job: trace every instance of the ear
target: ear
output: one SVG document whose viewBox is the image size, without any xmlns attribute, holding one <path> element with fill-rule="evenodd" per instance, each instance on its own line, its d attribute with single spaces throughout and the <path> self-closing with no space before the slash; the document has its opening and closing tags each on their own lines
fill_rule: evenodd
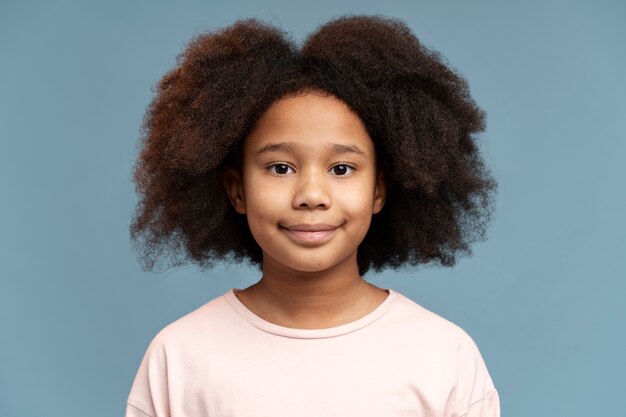
<svg viewBox="0 0 626 417">
<path fill-rule="evenodd" d="M 373 204 L 372 213 L 375 214 L 379 213 L 382 209 L 385 202 L 386 196 L 386 187 L 384 179 L 384 175 L 382 171 L 379 171 L 377 175 L 374 196 Z"/>
<path fill-rule="evenodd" d="M 243 184 L 241 172 L 236 169 L 231 167 L 228 167 L 223 170 L 222 177 L 223 183 L 231 203 L 236 211 L 241 214 L 246 214 L 246 208 L 243 190 Z"/>
</svg>

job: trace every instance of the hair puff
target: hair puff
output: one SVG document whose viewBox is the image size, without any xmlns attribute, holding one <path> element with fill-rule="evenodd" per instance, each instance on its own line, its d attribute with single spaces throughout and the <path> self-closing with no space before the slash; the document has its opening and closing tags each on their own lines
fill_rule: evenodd
<svg viewBox="0 0 626 417">
<path fill-rule="evenodd" d="M 474 137 L 485 128 L 485 114 L 472 100 L 467 82 L 444 62 L 440 54 L 423 46 L 402 20 L 379 16 L 347 15 L 328 22 L 309 35 L 299 49 L 284 31 L 255 18 L 240 20 L 229 27 L 195 36 L 178 58 L 176 67 L 161 79 L 145 116 L 133 178 L 140 198 L 131 227 L 131 235 L 145 270 L 164 263 L 175 266 L 191 260 L 202 267 L 212 267 L 215 261 L 230 260 L 262 264 L 262 251 L 251 235 L 245 217 L 232 209 L 222 182 L 223 168 L 238 164 L 242 142 L 268 107 L 280 98 L 312 90 L 333 95 L 345 102 L 363 121 L 376 149 L 378 162 L 388 188 L 384 210 L 374 216 L 369 230 L 357 253 L 359 272 L 434 262 L 446 266 L 454 265 L 458 255 L 471 253 L 470 244 L 483 238 L 492 214 L 496 183 L 484 163 Z"/>
</svg>

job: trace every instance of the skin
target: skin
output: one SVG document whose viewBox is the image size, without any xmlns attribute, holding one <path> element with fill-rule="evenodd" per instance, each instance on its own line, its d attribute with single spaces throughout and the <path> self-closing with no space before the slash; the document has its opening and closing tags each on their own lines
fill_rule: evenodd
<svg viewBox="0 0 626 417">
<path fill-rule="evenodd" d="M 351 322 L 369 313 L 381 304 L 388 295 L 386 291 L 366 282 L 358 273 L 357 249 L 367 232 L 373 215 L 379 212 L 384 205 L 385 191 L 382 173 L 377 172 L 374 145 L 359 117 L 343 102 L 335 97 L 309 91 L 301 95 L 284 97 L 273 104 L 263 115 L 243 142 L 243 162 L 241 172 L 230 168 L 225 172 L 224 183 L 232 204 L 237 212 L 246 215 L 251 232 L 263 252 L 263 275 L 259 282 L 237 293 L 239 300 L 249 309 L 264 320 L 286 327 L 306 329 L 328 328 Z"/>
</svg>

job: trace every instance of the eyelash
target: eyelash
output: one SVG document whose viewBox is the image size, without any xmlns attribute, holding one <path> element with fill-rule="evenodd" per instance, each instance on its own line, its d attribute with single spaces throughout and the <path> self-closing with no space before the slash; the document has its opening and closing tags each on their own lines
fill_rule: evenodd
<svg viewBox="0 0 626 417">
<path fill-rule="evenodd" d="M 330 171 L 339 166 L 344 166 L 353 171 L 347 173 L 344 175 L 337 175 L 335 176 L 342 177 L 346 177 L 350 175 L 357 168 L 353 165 L 348 163 L 342 162 L 341 162 L 331 166 Z M 277 166 L 283 165 L 293 170 L 293 168 L 290 164 L 283 162 L 276 162 L 267 166 L 267 169 L 273 174 L 279 176 L 283 176 L 288 174 L 284 174 L 273 172 L 273 168 Z"/>
</svg>

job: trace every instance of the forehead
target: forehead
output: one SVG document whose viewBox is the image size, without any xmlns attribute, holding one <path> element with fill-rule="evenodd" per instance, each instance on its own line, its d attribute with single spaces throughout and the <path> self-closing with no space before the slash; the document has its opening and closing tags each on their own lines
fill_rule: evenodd
<svg viewBox="0 0 626 417">
<path fill-rule="evenodd" d="M 349 107 L 346 103 L 331 95 L 324 95 L 314 92 L 308 92 L 293 96 L 287 96 L 275 102 L 261 117 L 244 142 L 244 152 L 248 153 L 257 151 L 271 143 L 289 142 L 293 145 L 290 150 L 297 148 L 307 148 L 312 149 L 322 147 L 333 148 L 333 145 L 354 146 L 368 153 L 374 153 L 374 146 L 363 122 Z"/>
</svg>

